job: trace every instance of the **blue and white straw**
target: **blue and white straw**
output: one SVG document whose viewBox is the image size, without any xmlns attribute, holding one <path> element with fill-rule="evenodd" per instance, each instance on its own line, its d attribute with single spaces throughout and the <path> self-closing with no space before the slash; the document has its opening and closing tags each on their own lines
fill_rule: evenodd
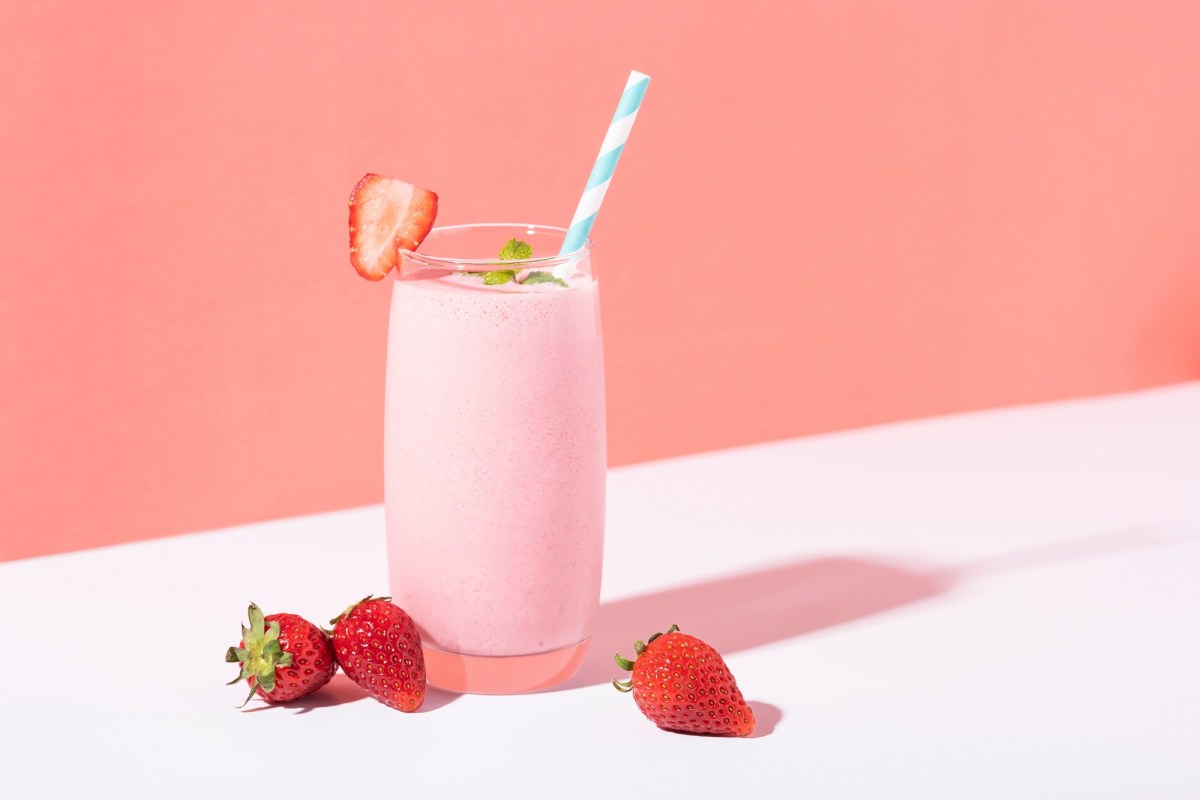
<svg viewBox="0 0 1200 800">
<path fill-rule="evenodd" d="M 650 77 L 638 71 L 632 71 L 611 122 L 560 251 L 561 255 L 571 253 L 584 247 L 624 147 L 650 81 Z M 569 277 L 574 262 L 568 262 L 556 268 L 555 273 L 558 277 Z"/>
</svg>

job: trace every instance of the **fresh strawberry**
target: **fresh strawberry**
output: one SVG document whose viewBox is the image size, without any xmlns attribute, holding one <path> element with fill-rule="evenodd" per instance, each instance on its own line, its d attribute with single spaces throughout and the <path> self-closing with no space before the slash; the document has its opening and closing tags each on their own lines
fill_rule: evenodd
<svg viewBox="0 0 1200 800">
<path fill-rule="evenodd" d="M 665 634 L 657 633 L 645 642 L 635 642 L 636 660 L 631 662 L 616 653 L 615 660 L 622 669 L 632 672 L 632 678 L 626 681 L 613 680 L 614 687 L 623 692 L 632 691 L 638 707 L 647 718 L 663 729 L 701 734 L 749 736 L 755 728 L 755 718 L 720 654 L 712 647 L 696 637 L 678 632 L 678 626 L 672 625 Z"/>
<path fill-rule="evenodd" d="M 349 229 L 350 259 L 359 274 L 370 280 L 381 280 L 398 262 L 400 249 L 415 250 L 432 228 L 437 211 L 438 199 L 436 194 L 395 178 L 367 174 L 356 185 L 349 199 Z"/>
<path fill-rule="evenodd" d="M 345 673 L 356 683 L 381 702 L 401 711 L 410 712 L 420 707 L 425 697 L 426 675 L 420 636 L 410 616 L 387 598 L 373 598 L 368 596 L 331 621 L 333 627 L 333 643 L 337 658 Z"/>
<path fill-rule="evenodd" d="M 295 614 L 284 613 L 265 616 L 253 602 L 248 609 L 250 628 L 242 627 L 242 640 L 238 647 L 229 647 L 225 661 L 242 664 L 240 674 L 229 685 L 246 679 L 251 687 L 246 702 L 256 693 L 269 703 L 282 703 L 298 699 L 318 690 L 330 681 L 337 668 L 333 647 L 328 635 L 317 626 Z"/>
</svg>

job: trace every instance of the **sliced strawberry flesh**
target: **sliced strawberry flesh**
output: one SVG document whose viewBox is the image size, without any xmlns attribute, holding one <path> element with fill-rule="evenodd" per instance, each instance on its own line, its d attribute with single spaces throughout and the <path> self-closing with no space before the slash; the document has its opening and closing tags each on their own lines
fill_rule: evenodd
<svg viewBox="0 0 1200 800">
<path fill-rule="evenodd" d="M 400 249 L 415 250 L 432 228 L 437 212 L 438 199 L 436 194 L 398 179 L 368 173 L 356 185 L 349 200 L 350 256 L 352 264 L 362 276 L 371 280 L 381 280 L 398 264 Z"/>
</svg>

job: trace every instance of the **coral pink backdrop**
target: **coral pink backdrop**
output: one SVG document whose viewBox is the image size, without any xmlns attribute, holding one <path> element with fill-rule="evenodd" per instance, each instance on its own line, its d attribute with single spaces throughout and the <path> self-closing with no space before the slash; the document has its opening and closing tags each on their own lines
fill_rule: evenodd
<svg viewBox="0 0 1200 800">
<path fill-rule="evenodd" d="M 598 225 L 610 383 L 611 460 L 615 464 L 923 415 L 1115 391 L 1200 377 L 1200 48 L 1194 47 L 1200 7 L 1190 3 L 1007 2 L 597 3 L 11 3 L 0 33 L 0 560 L 379 501 L 387 287 L 359 280 L 346 260 L 346 196 L 365 170 L 401 175 L 441 193 L 442 221 L 521 220 L 566 224 L 629 68 L 655 78 Z"/>
</svg>

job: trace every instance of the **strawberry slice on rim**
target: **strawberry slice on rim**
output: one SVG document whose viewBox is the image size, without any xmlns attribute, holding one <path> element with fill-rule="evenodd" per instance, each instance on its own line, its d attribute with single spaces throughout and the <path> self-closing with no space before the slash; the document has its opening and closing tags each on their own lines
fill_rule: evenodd
<svg viewBox="0 0 1200 800">
<path fill-rule="evenodd" d="M 375 282 L 384 278 L 398 263 L 400 249 L 415 250 L 432 228 L 437 211 L 438 199 L 436 194 L 399 179 L 367 173 L 356 185 L 349 199 L 349 238 L 351 262 L 360 275 Z"/>
</svg>

